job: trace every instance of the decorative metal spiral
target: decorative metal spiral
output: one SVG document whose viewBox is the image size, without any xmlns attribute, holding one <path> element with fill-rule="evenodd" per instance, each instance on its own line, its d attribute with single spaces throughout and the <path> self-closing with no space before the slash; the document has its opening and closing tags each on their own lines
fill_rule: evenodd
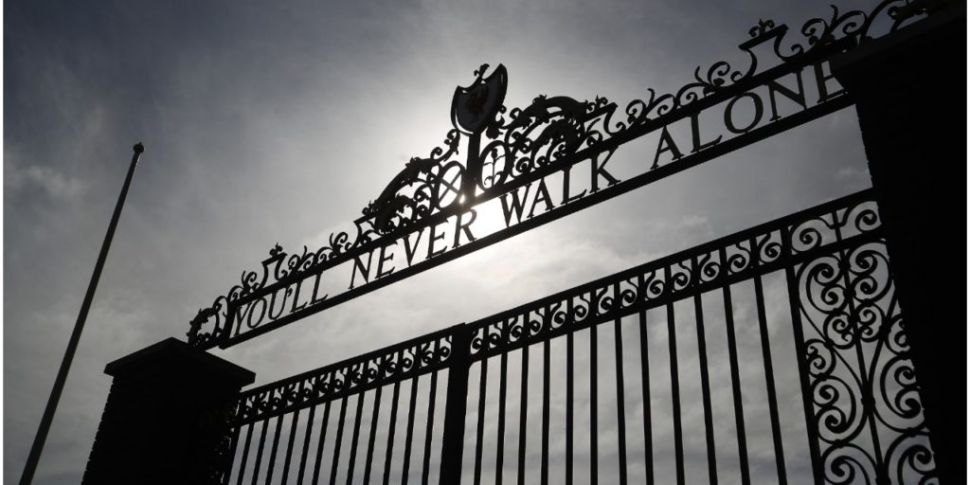
<svg viewBox="0 0 970 485">
<path fill-rule="evenodd" d="M 802 357 L 807 365 L 816 436 L 820 443 L 825 480 L 829 483 L 932 483 L 936 477 L 912 361 L 888 268 L 889 264 L 884 241 L 859 245 L 821 256 L 799 267 L 797 273 L 800 311 L 807 333 Z M 840 228 L 865 230 L 878 223 L 878 215 L 870 209 L 857 208 L 833 215 Z"/>
</svg>

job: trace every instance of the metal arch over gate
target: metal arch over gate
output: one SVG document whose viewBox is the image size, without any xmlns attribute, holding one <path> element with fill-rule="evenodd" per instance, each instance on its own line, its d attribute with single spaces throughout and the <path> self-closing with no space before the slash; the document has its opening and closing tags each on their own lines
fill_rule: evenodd
<svg viewBox="0 0 970 485">
<path fill-rule="evenodd" d="M 423 483 L 691 483 L 695 482 L 877 484 L 938 483 L 942 468 L 937 425 L 923 414 L 927 392 L 917 382 L 917 358 L 896 291 L 897 263 L 888 261 L 895 240 L 877 186 L 469 323 L 463 323 L 340 362 L 242 392 L 226 412 L 208 416 L 226 424 L 206 477 L 213 483 Z M 289 254 L 276 245 L 257 271 L 244 271 L 240 280 L 190 322 L 189 344 L 198 349 L 225 348 L 856 103 L 833 76 L 831 62 L 881 40 L 901 38 L 954 12 L 965 17 L 965 5 L 947 1 L 885 0 L 869 12 L 832 10 L 831 17 L 808 20 L 797 32 L 761 19 L 739 47 L 746 59 L 740 69 L 724 60 L 694 72 L 694 79 L 675 92 L 618 105 L 598 96 L 592 101 L 539 95 L 528 108 L 508 110 L 503 104 L 510 76 L 504 66 L 480 66 L 471 85 L 455 89 L 452 106 L 453 128 L 427 158 L 413 158 L 348 230 L 332 234 L 326 247 Z M 624 163 L 611 157 L 627 141 L 652 137 L 654 158 Z M 488 209 L 502 218 L 488 226 L 479 215 Z"/>
<path fill-rule="evenodd" d="M 582 102 L 563 96 L 538 96 L 528 108 L 508 110 L 503 104 L 508 76 L 503 65 L 486 77 L 487 64 L 480 67 L 471 86 L 455 90 L 452 112 L 453 128 L 427 158 L 413 157 L 349 230 L 331 234 L 328 246 L 289 254 L 276 245 L 258 271 L 243 271 L 240 282 L 199 312 L 190 324 L 189 343 L 203 348 L 228 347 L 533 228 L 849 106 L 853 103 L 829 71 L 828 59 L 916 21 L 937 7 L 936 2 L 887 0 L 868 13 L 856 10 L 841 13 L 834 6 L 831 19 L 813 18 L 792 36 L 787 26 L 763 20 L 749 31 L 750 38 L 739 46 L 747 59 L 739 69 L 725 60 L 694 71 L 694 79 L 672 94 L 659 94 L 650 89 L 648 98 L 630 101 L 623 109 L 602 97 Z M 616 163 L 607 167 L 614 152 L 624 143 L 646 136 L 655 136 L 655 157 L 647 163 L 640 163 L 620 175 Z M 485 235 L 476 230 L 476 212 L 490 203 L 496 212 L 500 204 L 506 225 Z M 722 127 L 719 133 L 703 133 L 702 122 L 714 118 Z M 742 106 L 753 112 L 752 119 L 741 119 Z"/>
</svg>

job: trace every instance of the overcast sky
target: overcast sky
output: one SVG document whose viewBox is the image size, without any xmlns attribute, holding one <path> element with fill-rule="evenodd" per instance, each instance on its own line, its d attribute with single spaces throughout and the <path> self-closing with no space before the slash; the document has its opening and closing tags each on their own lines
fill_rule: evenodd
<svg viewBox="0 0 970 485">
<path fill-rule="evenodd" d="M 796 25 L 812 16 L 830 14 L 823 4 L 793 0 L 697 1 L 510 1 L 254 2 L 120 1 L 4 3 L 4 326 L 4 481 L 18 479 L 77 313 L 135 141 L 146 146 L 37 475 L 36 484 L 79 483 L 111 381 L 102 371 L 108 362 L 171 336 L 183 338 L 195 313 L 238 280 L 241 270 L 255 269 L 275 242 L 292 249 L 318 240 L 333 227 L 353 221 L 412 155 L 426 155 L 448 132 L 451 97 L 456 85 L 468 85 L 480 63 L 503 64 L 509 69 L 508 106 L 524 106 L 538 94 L 567 95 L 583 100 L 602 94 L 619 103 L 645 95 L 648 86 L 666 93 L 689 81 L 694 68 L 724 58 L 741 59 L 735 48 L 760 17 Z M 314 316 L 283 329 L 216 354 L 256 371 L 258 384 L 310 369 L 452 324 L 477 318 L 868 186 L 869 181 L 854 111 L 848 109 Z M 615 156 L 643 156 L 634 147 Z"/>
</svg>

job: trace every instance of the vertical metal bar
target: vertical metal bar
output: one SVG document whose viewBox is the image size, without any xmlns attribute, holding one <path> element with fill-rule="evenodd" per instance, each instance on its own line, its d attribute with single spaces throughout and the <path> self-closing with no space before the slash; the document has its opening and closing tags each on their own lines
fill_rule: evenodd
<svg viewBox="0 0 970 485">
<path fill-rule="evenodd" d="M 590 442 L 591 446 L 590 457 L 590 485 L 596 485 L 598 482 L 598 375 L 597 366 L 598 354 L 597 331 L 598 324 L 595 324 L 590 327 L 590 346 L 591 350 L 590 359 L 591 363 L 590 386 Z"/>
<path fill-rule="evenodd" d="M 429 402 L 427 417 L 427 425 L 425 438 L 424 455 L 422 478 L 422 485 L 427 485 L 429 480 L 431 449 L 433 432 L 434 412 L 436 401 L 436 390 L 437 384 L 438 372 L 436 369 L 431 376 Z"/>
<path fill-rule="evenodd" d="M 750 475 L 746 442 L 746 435 L 739 368 L 731 291 L 729 283 L 722 288 L 728 345 L 730 370 L 732 382 L 732 391 L 739 458 L 739 464 L 742 485 L 750 485 Z M 721 261 L 726 261 L 724 248 L 721 252 Z"/>
<path fill-rule="evenodd" d="M 262 457 L 265 441 L 269 418 L 263 419 L 263 427 L 262 425 L 257 452 L 256 460 L 254 467 L 251 484 L 254 485 L 257 483 L 259 471 L 261 467 Z"/>
<path fill-rule="evenodd" d="M 679 385 L 679 375 L 677 361 L 676 328 L 675 321 L 674 304 L 671 302 L 666 305 L 670 364 L 671 381 L 672 406 L 674 425 L 674 437 L 676 469 L 676 481 L 678 485 L 685 485 L 683 440 L 681 417 L 681 409 Z M 667 281 L 671 281 L 669 277 L 669 269 Z"/>
<path fill-rule="evenodd" d="M 309 452 L 309 446 L 312 433 L 312 427 L 315 415 L 315 410 L 317 406 L 312 406 L 310 409 L 307 421 L 304 441 L 297 478 L 297 485 L 302 485 L 305 472 L 305 467 Z"/>
<path fill-rule="evenodd" d="M 542 414 L 541 458 L 541 464 L 540 483 L 543 485 L 548 485 L 549 465 L 549 425 L 550 403 L 550 341 L 547 337 L 543 343 L 543 391 Z"/>
<path fill-rule="evenodd" d="M 769 336 L 766 319 L 761 275 L 755 275 L 754 284 L 763 360 L 764 364 L 768 397 L 769 411 L 779 485 L 787 485 L 787 475 L 785 467 L 781 432 L 778 415 L 776 391 L 775 386 Z"/>
<path fill-rule="evenodd" d="M 488 358 L 483 358 L 480 363 L 480 381 L 478 401 L 478 416 L 476 434 L 476 445 L 474 461 L 474 468 L 473 483 L 476 485 L 481 485 L 482 451 L 484 438 L 485 406 L 486 402 L 488 362 Z M 483 348 L 483 353 L 488 349 L 488 329 L 484 328 Z"/>
<path fill-rule="evenodd" d="M 401 485 L 407 485 L 409 476 L 415 415 L 420 375 L 414 377 L 411 387 L 408 416 L 406 426 L 405 444 L 404 455 L 402 465 L 402 474 Z"/>
<path fill-rule="evenodd" d="M 446 391 L 444 425 L 442 436 L 442 445 L 439 484 L 460 484 L 461 476 L 467 403 L 468 378 L 470 367 L 470 352 L 473 330 L 465 324 L 453 326 L 451 351 L 448 363 L 448 383 Z M 427 434 L 429 441 L 431 436 L 431 424 L 433 420 L 433 412 L 429 412 L 429 428 Z M 427 476 L 427 461 L 430 456 L 430 441 L 427 442 L 425 468 Z M 434 399 L 434 390 L 436 374 L 432 374 L 432 407 Z"/>
<path fill-rule="evenodd" d="M 322 418 L 321 429 L 318 439 L 312 482 L 313 485 L 317 485 L 320 471 L 321 471 L 322 453 L 325 442 L 328 425 L 331 404 L 330 400 L 324 404 L 324 413 Z"/>
<path fill-rule="evenodd" d="M 390 413 L 388 433 L 388 438 L 385 456 L 385 461 L 382 485 L 388 485 L 389 483 L 392 464 L 392 459 L 396 430 L 396 421 L 398 409 L 398 403 L 400 391 L 400 381 L 396 381 L 393 386 L 392 397 L 392 407 Z M 399 363 L 401 358 L 399 354 L 398 361 Z"/>
<path fill-rule="evenodd" d="M 250 447 L 254 427 L 256 423 L 252 423 L 247 426 L 246 437 L 242 455 L 241 463 L 239 468 L 236 485 L 242 485 Z"/>
<path fill-rule="evenodd" d="M 347 481 L 347 485 L 353 485 L 353 477 L 356 461 L 357 449 L 359 441 L 360 429 L 363 410 L 363 406 L 366 394 L 365 392 L 360 392 L 357 396 L 357 405 L 352 434 L 350 453 L 348 464 Z"/>
<path fill-rule="evenodd" d="M 266 480 L 265 484 L 269 485 L 272 479 L 272 475 L 274 470 L 278 446 L 282 428 L 282 424 L 285 414 L 284 414 L 277 417 L 277 421 L 268 465 Z"/>
<path fill-rule="evenodd" d="M 617 412 L 618 432 L 619 483 L 625 485 L 627 481 L 626 429 L 625 418 L 625 400 L 622 347 L 623 343 L 621 325 L 621 319 L 615 319 L 615 342 L 616 376 Z M 619 291 L 617 295 L 619 298 Z"/>
<path fill-rule="evenodd" d="M 573 457 L 574 447 L 573 438 L 574 416 L 574 338 L 574 332 L 570 331 L 566 337 L 566 413 L 566 422 L 565 479 L 566 485 L 573 485 Z"/>
<path fill-rule="evenodd" d="M 298 409 L 294 412 L 291 424 L 288 442 L 285 454 L 284 467 L 280 483 L 285 484 L 287 481 L 289 475 L 292 453 L 292 449 L 295 438 L 297 425 L 298 425 L 300 410 Z"/>
<path fill-rule="evenodd" d="M 518 447 L 518 484 L 523 485 L 525 482 L 525 472 L 527 417 L 528 376 L 529 360 L 528 350 L 529 346 L 522 347 L 522 366 L 520 400 L 520 417 Z M 526 328 L 522 337 L 523 339 L 527 338 L 528 326 L 527 320 L 524 324 Z"/>
<path fill-rule="evenodd" d="M 806 430 L 813 473 L 813 485 L 822 485 L 824 474 L 820 457 L 818 431 L 814 417 L 807 359 L 807 355 L 801 319 L 801 306 L 795 268 L 790 262 L 785 269 L 787 288 L 792 319 L 792 325 L 796 351 L 803 406 L 806 423 Z M 783 245 L 783 251 L 786 258 L 790 258 L 792 254 L 791 241 L 792 236 L 790 229 L 786 228 L 782 231 Z"/>
<path fill-rule="evenodd" d="M 225 459 L 227 465 L 221 478 L 220 483 L 222 485 L 228 485 L 231 479 L 232 466 L 233 466 L 235 458 L 235 454 L 238 444 L 239 436 L 241 432 L 241 426 L 237 426 L 233 425 L 233 431 L 229 453 Z"/>
<path fill-rule="evenodd" d="M 341 451 L 344 426 L 348 396 L 344 396 L 341 401 L 341 405 L 338 417 L 338 426 L 333 456 L 330 480 L 330 485 L 335 485 L 339 462 L 340 451 Z"/>
<path fill-rule="evenodd" d="M 709 480 L 710 485 L 717 485 L 717 474 L 712 411 L 707 356 L 702 301 L 700 293 L 694 295 L 694 308 L 697 336 L 697 341 L 701 382 L 703 411 L 704 411 L 705 431 Z"/>
<path fill-rule="evenodd" d="M 370 479 L 376 435 L 377 427 L 379 419 L 379 415 L 382 392 L 382 386 L 378 386 L 375 391 L 374 405 L 371 419 L 369 436 L 368 441 L 368 446 L 365 461 L 365 468 L 363 482 L 366 485 L 370 483 Z"/>
<path fill-rule="evenodd" d="M 507 381 L 508 357 L 507 352 L 503 352 L 500 357 L 500 378 L 499 387 L 497 443 L 496 460 L 496 485 L 502 485 L 503 479 L 504 457 L 504 448 L 506 417 Z M 506 333 L 504 330 L 508 326 L 503 324 L 503 341 L 507 341 L 505 337 Z"/>
<path fill-rule="evenodd" d="M 647 485 L 653 485 L 654 481 L 653 462 L 652 435 L 651 401 L 649 369 L 649 359 L 647 335 L 647 315 L 646 311 L 640 311 L 639 316 L 641 372 L 642 396 L 643 410 L 644 416 L 643 420 L 644 432 L 644 454 L 645 472 Z"/>
</svg>

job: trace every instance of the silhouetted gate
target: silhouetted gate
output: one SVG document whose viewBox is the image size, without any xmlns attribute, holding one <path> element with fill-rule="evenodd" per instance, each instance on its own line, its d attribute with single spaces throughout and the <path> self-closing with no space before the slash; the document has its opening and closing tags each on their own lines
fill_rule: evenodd
<svg viewBox="0 0 970 485">
<path fill-rule="evenodd" d="M 462 483 L 685 483 L 709 482 L 848 483 L 867 477 L 878 483 L 916 483 L 934 470 L 898 306 L 888 274 L 882 228 L 871 192 L 864 191 L 583 285 L 472 323 L 464 324 L 244 392 L 236 414 L 233 467 L 225 483 L 452 483 L 460 474 Z"/>
<path fill-rule="evenodd" d="M 630 101 L 624 109 L 600 96 L 593 101 L 541 96 L 523 110 L 504 107 L 507 70 L 482 65 L 472 86 L 457 88 L 452 107 L 453 128 L 427 158 L 413 158 L 348 231 L 335 231 L 321 249 L 288 254 L 276 245 L 258 270 L 243 272 L 241 280 L 190 321 L 188 344 L 172 340 L 117 361 L 141 369 L 156 361 L 194 362 L 231 381 L 209 406 L 173 399 L 197 420 L 202 440 L 169 432 L 171 443 L 185 439 L 201 452 L 177 454 L 189 464 L 210 463 L 202 479 L 226 484 L 481 483 L 741 483 L 922 484 L 960 475 L 960 431 L 946 430 L 946 419 L 959 419 L 935 375 L 959 361 L 955 352 L 936 357 L 933 349 L 956 331 L 934 324 L 936 297 L 953 306 L 955 286 L 928 292 L 918 287 L 944 271 L 921 260 L 930 248 L 905 239 L 950 206 L 960 182 L 906 170 L 899 157 L 947 157 L 963 131 L 941 122 L 926 123 L 962 84 L 932 59 L 965 31 L 965 4 L 936 0 L 884 0 L 868 13 L 855 10 L 805 22 L 796 41 L 785 41 L 789 27 L 761 19 L 740 47 L 749 61 L 743 70 L 718 61 L 675 92 Z M 202 351 L 228 347 L 500 241 L 857 103 L 875 187 L 469 323 L 465 323 L 243 392 L 232 407 L 223 405 L 252 375 Z M 88 470 L 105 472 L 129 435 L 115 432 L 144 405 L 123 392 L 106 411 Z M 652 164 L 606 165 L 625 142 L 652 135 L 656 149 Z M 926 104 L 903 99 L 924 71 L 935 75 Z M 882 75 L 879 95 L 857 100 L 835 80 L 872 87 Z M 505 219 L 486 235 L 477 214 L 489 206 Z M 920 322 L 907 329 L 898 299 Z M 897 126 L 904 123 L 920 143 L 910 142 Z M 895 72 L 900 58 L 916 72 Z M 892 273 L 904 289 L 897 298 Z M 709 113 L 721 110 L 716 129 Z M 919 198 L 901 201 L 913 189 Z"/>
</svg>

